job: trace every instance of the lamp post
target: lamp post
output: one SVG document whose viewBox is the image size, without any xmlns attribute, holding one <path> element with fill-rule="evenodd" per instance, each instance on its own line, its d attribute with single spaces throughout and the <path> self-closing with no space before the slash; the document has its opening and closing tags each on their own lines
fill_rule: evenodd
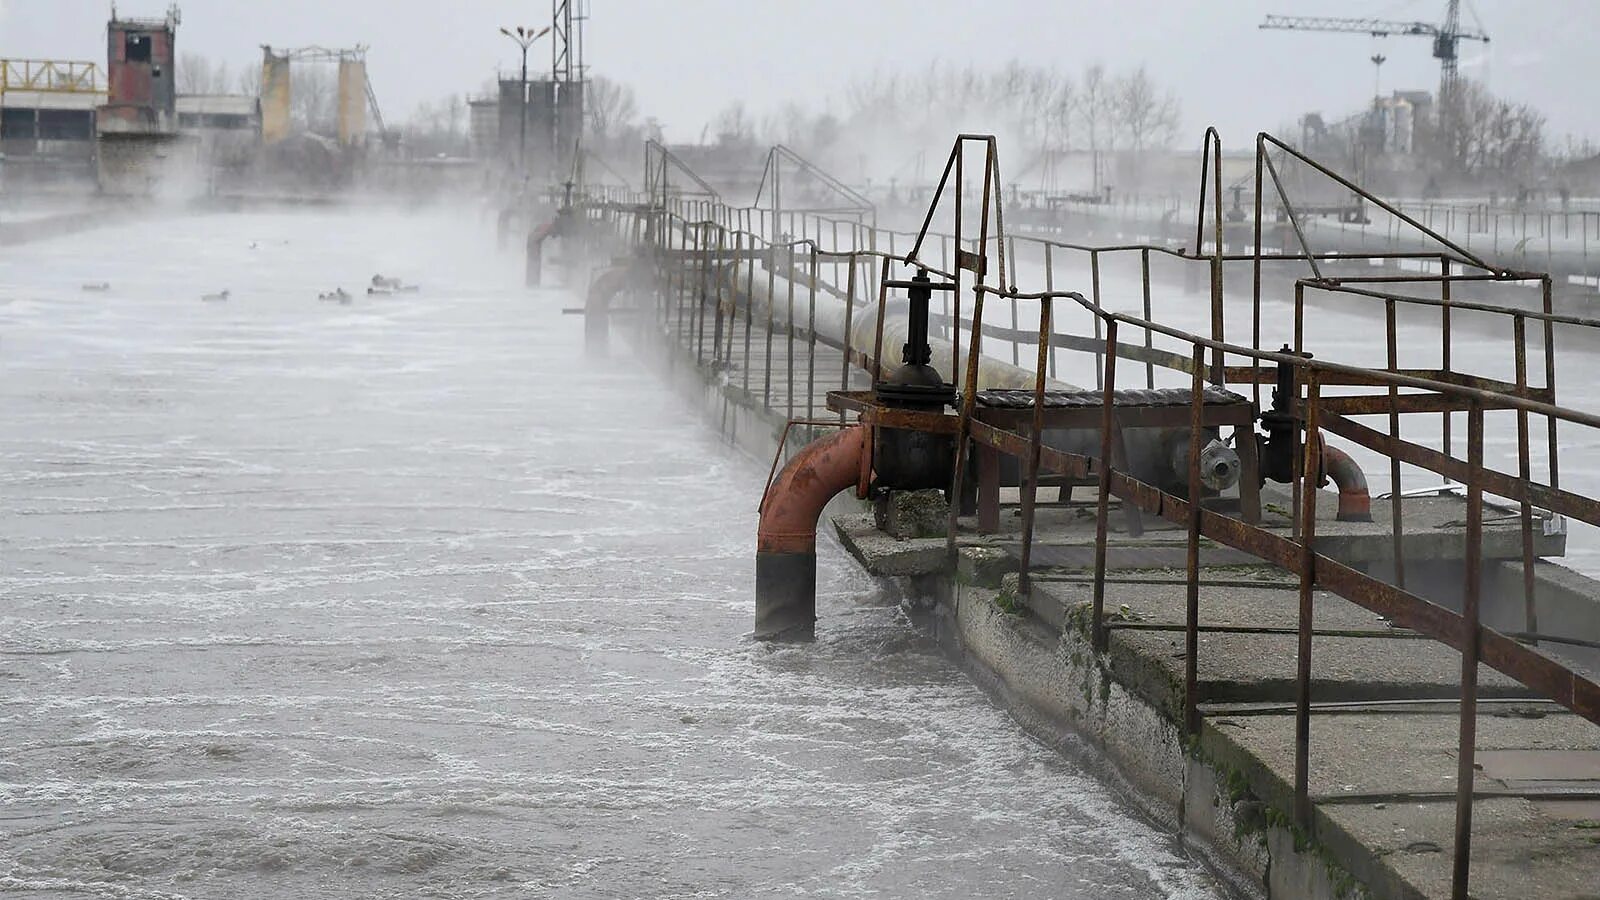
<svg viewBox="0 0 1600 900">
<path fill-rule="evenodd" d="M 527 55 L 529 47 L 538 39 L 551 30 L 549 26 L 536 31 L 530 27 L 517 26 L 514 30 L 506 27 L 501 27 L 500 32 L 510 38 L 519 45 L 521 52 L 520 85 L 520 95 L 519 166 L 524 180 L 527 174 L 527 161 L 526 156 L 528 87 L 527 70 Z"/>
</svg>

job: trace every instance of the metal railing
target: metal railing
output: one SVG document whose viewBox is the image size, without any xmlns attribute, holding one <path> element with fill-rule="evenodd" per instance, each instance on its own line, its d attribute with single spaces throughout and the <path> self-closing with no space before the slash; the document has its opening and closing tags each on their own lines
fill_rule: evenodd
<svg viewBox="0 0 1600 900">
<path fill-rule="evenodd" d="M 1264 250 L 1259 214 L 1250 253 L 1226 252 L 1219 180 L 1220 141 L 1208 131 L 1203 163 L 1214 167 L 1203 180 L 1193 248 L 1140 244 L 1096 246 L 1005 233 L 997 152 L 992 136 L 961 135 L 921 229 L 899 232 L 814 211 L 731 207 L 718 198 L 656 194 L 624 198 L 610 190 L 588 212 L 650 250 L 660 286 L 654 319 L 704 366 L 728 370 L 727 387 L 793 424 L 834 425 L 854 412 L 873 426 L 928 430 L 957 436 L 948 542 L 954 552 L 961 530 L 957 520 L 969 453 L 981 447 L 1020 460 L 1019 588 L 1029 592 L 1040 479 L 1046 474 L 1093 482 L 1096 490 L 1091 640 L 1103 650 L 1109 638 L 1105 607 L 1111 501 L 1178 524 L 1185 532 L 1186 588 L 1183 730 L 1200 730 L 1201 538 L 1246 554 L 1292 575 L 1298 588 L 1293 819 L 1302 829 L 1315 830 L 1315 808 L 1309 789 L 1314 591 L 1330 592 L 1461 653 L 1454 895 L 1465 898 L 1471 846 L 1478 666 L 1487 665 L 1586 720 L 1600 725 L 1600 685 L 1592 674 L 1551 650 L 1583 639 L 1540 632 L 1536 604 L 1534 521 L 1554 515 L 1600 527 L 1600 502 L 1559 485 L 1559 440 L 1600 440 L 1600 416 L 1556 405 L 1556 333 L 1600 329 L 1600 320 L 1552 312 L 1550 276 L 1498 268 L 1402 210 L 1360 193 L 1435 243 L 1439 249 L 1372 254 L 1313 252 L 1267 151 L 1292 151 L 1265 134 L 1257 141 L 1257 208 L 1269 177 L 1301 246 L 1287 253 Z M 1169 376 L 1187 380 L 1190 434 L 1199 434 L 1206 420 L 1206 385 L 1251 384 L 1255 413 L 1261 410 L 1260 385 L 1285 377 L 1294 387 L 1287 404 L 1297 426 L 1288 532 L 1206 508 L 1199 475 L 1200 440 L 1189 441 L 1187 496 L 1172 494 L 1127 472 L 1114 451 L 1123 413 L 1113 401 L 1126 361 L 1140 364 L 1148 387 Z M 885 309 L 895 265 L 923 271 L 951 285 L 941 316 L 961 397 L 956 414 L 909 412 L 876 406 L 853 389 L 853 372 L 882 377 Z M 1393 579 L 1374 577 L 1316 548 L 1319 458 L 1325 432 L 1386 459 L 1389 468 Z M 1407 587 L 1402 465 L 1465 485 L 1465 558 L 1457 611 Z M 1492 628 L 1482 621 L 1484 508 L 1489 494 L 1514 503 L 1520 530 L 1524 617 L 1518 630 Z M 1093 358 L 1100 419 L 1098 453 L 1072 453 L 1044 442 L 1046 390 L 1056 375 L 1058 350 Z M 1382 305 L 1385 362 L 1375 367 L 1311 358 L 1305 353 L 1307 293 L 1322 295 L 1347 309 Z M 988 422 L 979 407 L 978 360 L 998 345 L 1030 380 L 1032 422 L 1010 428 Z M 1208 276 L 1205 334 L 1163 323 L 1151 295 L 1155 258 Z M 1511 324 L 1512 379 L 1467 371 L 1453 354 L 1452 322 L 1467 313 Z M 1263 285 L 1286 268 L 1304 265 L 1311 273 L 1293 279 L 1293 341 L 1281 351 L 1263 347 Z M 1440 365 L 1403 366 L 1398 323 L 1401 309 L 1438 313 Z M 1249 264 L 1251 272 L 1251 345 L 1227 341 L 1223 269 Z M 1100 286 L 1103 266 L 1120 257 L 1138 259 L 1141 293 L 1138 314 L 1108 308 Z M 1515 473 L 1486 463 L 1485 413 L 1508 412 L 1516 418 Z M 1543 301 L 1539 310 L 1454 298 L 1451 288 L 1536 283 Z M 982 149 L 984 187 L 975 216 L 963 198 L 966 151 Z M 1436 272 L 1373 275 L 1343 270 L 1376 259 L 1430 262 Z M 1439 416 L 1439 445 L 1405 438 L 1402 422 Z M 1021 291 L 1017 276 L 1028 253 L 1042 260 L 1043 289 Z M 843 301 L 843 327 L 819 328 L 819 297 Z M 1529 328 L 1542 334 L 1542 383 L 1533 383 L 1528 363 Z M 1544 475 L 1535 477 L 1532 430 L 1544 419 Z M 837 422 L 818 420 L 816 390 L 828 384 Z M 1000 302 L 1010 307 L 1010 327 L 985 322 L 985 308 Z M 947 194 L 955 224 L 944 234 L 931 227 Z M 819 366 L 819 349 L 841 354 L 837 375 Z M 1090 293 L 1059 289 L 1057 280 L 1086 276 Z M 870 346 L 861 338 L 859 313 L 877 316 Z M 1061 328 L 1073 309 L 1088 327 L 1075 334 Z M 1293 155 L 1356 192 L 1361 189 L 1311 160 Z M 1456 414 L 1467 418 L 1463 440 L 1450 427 Z M 1427 297 L 1401 292 L 1419 286 L 1437 293 Z M 1387 430 L 1357 421 L 1385 417 Z M 965 281 L 971 308 L 961 308 Z"/>
<path fill-rule="evenodd" d="M 12 91 L 22 91 L 52 93 L 104 93 L 103 80 L 99 67 L 94 62 L 20 59 L 0 59 L 0 94 Z"/>
</svg>

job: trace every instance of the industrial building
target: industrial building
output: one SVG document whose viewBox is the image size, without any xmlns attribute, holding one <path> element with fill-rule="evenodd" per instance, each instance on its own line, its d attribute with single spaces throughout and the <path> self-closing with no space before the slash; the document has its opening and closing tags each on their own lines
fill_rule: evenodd
<svg viewBox="0 0 1600 900">
<path fill-rule="evenodd" d="M 0 60 L 0 149 L 11 186 L 27 184 L 43 189 L 63 184 L 84 183 L 93 177 L 96 109 L 106 98 L 102 71 L 92 62 L 45 60 Z"/>
<path fill-rule="evenodd" d="M 258 98 L 242 95 L 178 95 L 176 33 L 182 18 L 175 6 L 163 18 L 112 18 L 107 25 L 107 55 L 104 65 L 84 60 L 0 60 L 0 154 L 4 159 L 8 192 L 97 189 L 110 194 L 142 194 L 150 192 L 163 173 L 181 165 L 202 172 L 207 168 L 236 168 L 247 164 L 261 138 L 261 113 Z"/>
</svg>

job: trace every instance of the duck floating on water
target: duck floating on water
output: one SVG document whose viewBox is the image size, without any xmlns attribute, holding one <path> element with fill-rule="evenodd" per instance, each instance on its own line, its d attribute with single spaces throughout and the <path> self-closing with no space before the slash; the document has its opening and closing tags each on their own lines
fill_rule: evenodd
<svg viewBox="0 0 1600 900">
<path fill-rule="evenodd" d="M 383 295 L 398 293 L 418 293 L 421 287 L 415 285 L 405 285 L 401 279 L 388 277 L 376 273 L 371 280 L 371 285 L 368 289 L 368 294 Z"/>
<path fill-rule="evenodd" d="M 342 304 L 347 305 L 351 303 L 353 296 L 346 291 L 341 287 L 337 287 L 334 291 L 319 294 L 319 300 L 326 301 L 336 301 Z"/>
<path fill-rule="evenodd" d="M 203 295 L 201 299 L 206 302 L 214 302 L 227 301 L 231 295 L 230 289 L 225 289 L 220 292 Z"/>
<path fill-rule="evenodd" d="M 95 282 L 93 283 L 87 283 L 82 285 L 82 290 L 88 292 L 105 292 L 110 290 L 111 286 L 108 282 Z"/>
</svg>

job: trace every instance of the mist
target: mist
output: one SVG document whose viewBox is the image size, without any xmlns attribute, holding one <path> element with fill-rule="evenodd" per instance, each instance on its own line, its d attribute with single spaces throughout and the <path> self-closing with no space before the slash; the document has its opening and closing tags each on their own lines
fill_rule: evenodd
<svg viewBox="0 0 1600 900">
<path fill-rule="evenodd" d="M 118 0 L 0 0 L 0 596 L 0 889 L 34 895 L 223 898 L 372 896 L 1237 900 L 1261 896 L 1479 896 L 1579 896 L 1600 880 L 1590 834 L 1600 648 L 1600 402 L 1587 392 L 1600 352 L 1600 114 L 1590 76 L 1600 5 L 1464 2 L 1458 80 L 1431 53 L 1445 0 L 959 2 L 955 0 L 514 4 L 484 0 Z M 1267 14 L 1399 18 L 1387 39 L 1348 21 L 1263 29 Z"/>
</svg>

